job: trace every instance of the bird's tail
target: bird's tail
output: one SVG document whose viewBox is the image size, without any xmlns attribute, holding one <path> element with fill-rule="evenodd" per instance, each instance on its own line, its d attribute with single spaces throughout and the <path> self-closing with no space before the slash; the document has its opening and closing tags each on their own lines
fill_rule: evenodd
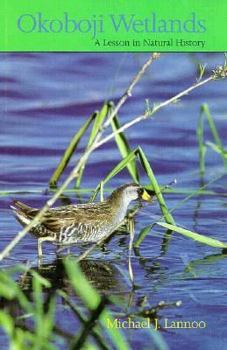
<svg viewBox="0 0 227 350">
<path fill-rule="evenodd" d="M 11 209 L 12 209 L 14 214 L 18 220 L 22 225 L 26 225 L 30 223 L 31 220 L 30 213 L 35 210 L 34 209 L 19 201 L 15 200 L 14 200 L 12 205 L 10 205 Z"/>
<path fill-rule="evenodd" d="M 12 210 L 20 210 L 24 212 L 30 211 L 32 208 L 29 206 L 17 200 L 14 200 L 12 205 L 10 206 Z"/>
</svg>

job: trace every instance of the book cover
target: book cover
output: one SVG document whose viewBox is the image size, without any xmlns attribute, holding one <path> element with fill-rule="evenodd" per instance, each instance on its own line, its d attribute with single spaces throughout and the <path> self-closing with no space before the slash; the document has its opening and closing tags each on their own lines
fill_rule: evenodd
<svg viewBox="0 0 227 350">
<path fill-rule="evenodd" d="M 227 255 L 226 218 L 227 209 L 226 188 L 227 147 L 226 143 L 227 89 L 226 25 L 227 5 L 224 0 L 215 1 L 141 1 L 77 1 L 67 0 L 61 4 L 55 0 L 32 3 L 27 0 L 6 2 L 1 3 L 0 72 L 0 157 L 1 161 L 0 178 L 0 349 L 138 349 L 179 350 L 183 348 L 205 350 L 226 349 L 226 259 Z"/>
</svg>

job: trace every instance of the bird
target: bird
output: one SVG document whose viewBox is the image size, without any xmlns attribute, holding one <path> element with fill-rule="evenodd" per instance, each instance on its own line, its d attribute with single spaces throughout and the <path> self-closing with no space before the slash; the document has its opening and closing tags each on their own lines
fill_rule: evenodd
<svg viewBox="0 0 227 350">
<path fill-rule="evenodd" d="M 44 214 L 40 221 L 31 228 L 30 233 L 38 239 L 38 256 L 42 258 L 42 242 L 49 241 L 58 245 L 68 245 L 77 243 L 92 242 L 97 242 L 115 231 L 123 222 L 126 216 L 129 204 L 134 200 L 142 199 L 146 201 L 151 201 L 154 191 L 149 191 L 135 183 L 129 183 L 121 186 L 113 191 L 107 199 L 101 202 L 96 202 L 81 204 L 74 204 L 49 208 Z M 28 225 L 39 212 L 39 209 L 31 207 L 15 199 L 11 207 L 16 218 L 22 226 Z"/>
</svg>

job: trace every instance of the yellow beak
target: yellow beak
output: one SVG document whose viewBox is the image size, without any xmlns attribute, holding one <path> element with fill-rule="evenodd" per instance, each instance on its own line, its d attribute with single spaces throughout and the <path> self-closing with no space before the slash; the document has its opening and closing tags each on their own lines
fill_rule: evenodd
<svg viewBox="0 0 227 350">
<path fill-rule="evenodd" d="M 142 199 L 146 201 L 150 201 L 149 202 L 153 199 L 152 198 L 144 188 L 142 195 Z"/>
</svg>

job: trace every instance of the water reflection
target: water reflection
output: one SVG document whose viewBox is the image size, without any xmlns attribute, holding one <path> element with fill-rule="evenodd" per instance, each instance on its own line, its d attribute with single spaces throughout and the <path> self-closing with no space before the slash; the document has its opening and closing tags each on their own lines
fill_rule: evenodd
<svg viewBox="0 0 227 350">
<path fill-rule="evenodd" d="M 104 294 L 109 293 L 119 292 L 124 290 L 123 278 L 119 272 L 115 265 L 110 262 L 88 259 L 84 259 L 79 262 L 80 267 L 90 283 L 99 291 Z M 74 294 L 72 287 L 69 282 L 69 281 L 64 265 L 64 258 L 59 258 L 54 261 L 50 263 L 42 265 L 38 267 L 32 269 L 37 272 L 51 284 L 51 288 L 48 288 L 48 291 L 54 291 L 58 289 L 61 289 L 65 291 L 69 294 Z M 18 281 L 23 290 L 28 292 L 32 290 L 32 282 L 33 278 L 32 274 L 28 270 L 28 273 L 21 275 Z"/>
<path fill-rule="evenodd" d="M 227 251 L 223 249 L 221 254 L 211 254 L 204 257 L 203 258 L 190 261 L 185 267 L 184 272 L 188 274 L 189 273 L 193 274 L 197 278 L 199 274 L 202 275 L 204 274 L 205 270 L 209 271 L 211 265 L 216 264 L 221 261 L 227 259 Z M 217 264 L 216 267 L 217 269 Z"/>
</svg>

